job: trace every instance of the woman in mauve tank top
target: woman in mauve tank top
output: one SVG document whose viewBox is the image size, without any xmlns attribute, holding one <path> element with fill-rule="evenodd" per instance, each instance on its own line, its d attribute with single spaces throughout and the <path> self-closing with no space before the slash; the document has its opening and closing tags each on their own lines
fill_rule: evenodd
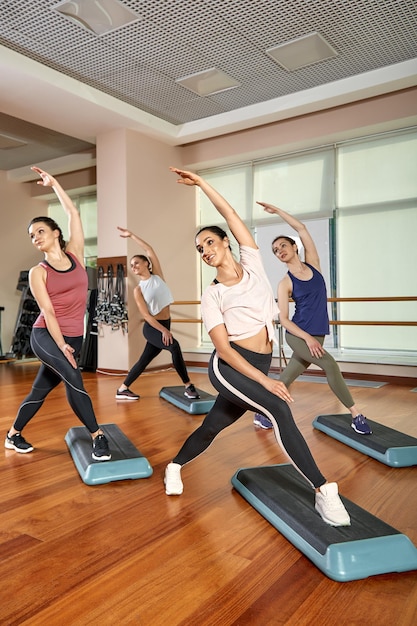
<svg viewBox="0 0 417 626">
<path fill-rule="evenodd" d="M 34 448 L 20 433 L 41 408 L 48 394 L 62 381 L 65 385 L 67 398 L 72 409 L 92 437 L 92 458 L 97 461 L 106 461 L 112 459 L 107 439 L 97 422 L 91 400 L 85 389 L 77 360 L 82 348 L 88 283 L 84 262 L 84 237 L 80 214 L 71 199 L 54 177 L 37 167 L 31 167 L 41 178 L 38 184 L 53 189 L 68 219 L 69 242 L 64 241 L 62 230 L 54 220 L 47 216 L 36 217 L 31 220 L 28 231 L 32 244 L 43 254 L 43 260 L 29 271 L 29 287 L 41 311 L 33 326 L 30 339 L 32 350 L 41 363 L 30 392 L 20 405 L 16 418 L 5 439 L 5 448 L 24 454 L 32 452 Z"/>
</svg>

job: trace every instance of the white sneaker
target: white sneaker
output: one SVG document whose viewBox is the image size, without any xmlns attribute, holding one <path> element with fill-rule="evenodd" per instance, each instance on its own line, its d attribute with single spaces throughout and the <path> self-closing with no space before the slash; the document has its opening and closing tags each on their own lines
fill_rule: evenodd
<svg viewBox="0 0 417 626">
<path fill-rule="evenodd" d="M 166 468 L 164 481 L 165 485 L 165 493 L 168 495 L 181 495 L 183 492 L 183 484 L 181 478 L 181 465 L 174 463 L 169 463 Z"/>
<path fill-rule="evenodd" d="M 328 483 L 320 486 L 320 491 L 315 493 L 315 508 L 319 513 L 325 522 L 333 526 L 350 526 L 350 517 L 343 504 L 338 494 L 338 487 L 336 483 Z"/>
</svg>

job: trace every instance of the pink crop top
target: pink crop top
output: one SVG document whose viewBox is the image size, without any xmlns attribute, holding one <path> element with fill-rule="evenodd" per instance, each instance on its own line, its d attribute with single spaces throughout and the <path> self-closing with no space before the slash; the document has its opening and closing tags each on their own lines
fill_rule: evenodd
<svg viewBox="0 0 417 626">
<path fill-rule="evenodd" d="M 217 325 L 225 324 L 228 335 L 229 341 L 244 339 L 256 335 L 263 327 L 267 328 L 269 340 L 276 341 L 274 325 L 273 320 L 277 318 L 279 312 L 276 304 L 271 286 L 264 269 L 259 249 L 240 246 L 240 262 L 243 268 L 243 276 L 240 282 L 232 286 L 225 286 L 220 283 L 209 285 L 203 293 L 201 301 L 202 318 L 208 333 Z"/>
</svg>

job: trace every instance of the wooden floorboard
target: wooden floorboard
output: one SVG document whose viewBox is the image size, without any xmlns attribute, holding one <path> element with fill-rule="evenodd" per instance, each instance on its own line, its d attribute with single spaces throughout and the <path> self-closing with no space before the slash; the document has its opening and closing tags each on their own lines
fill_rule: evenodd
<svg viewBox="0 0 417 626">
<path fill-rule="evenodd" d="M 163 486 L 163 470 L 188 435 L 199 425 L 203 417 L 188 414 L 159 397 L 160 388 L 180 384 L 174 371 L 144 374 L 132 388 L 142 395 L 138 402 L 115 402 L 114 393 L 122 377 L 85 372 L 84 379 L 100 423 L 116 423 L 154 467 L 151 478 L 90 486 L 82 482 L 63 439 L 69 428 L 80 425 L 68 406 L 63 387 L 56 388 L 24 433 L 36 450 L 27 456 L 2 448 L 0 495 L 0 625 L 84 626 L 93 622 L 105 625 L 176 626 L 362 625 L 410 626 L 417 623 L 417 572 L 385 574 L 343 584 L 329 579 L 246 502 L 231 486 L 230 478 L 238 468 L 287 462 L 270 431 L 254 429 L 250 412 L 217 438 L 209 450 L 183 469 L 185 489 L 181 497 L 166 497 Z M 417 468 L 390 468 L 312 428 L 312 421 L 318 414 L 346 412 L 326 385 L 311 382 L 294 383 L 292 411 L 321 469 L 329 480 L 337 480 L 342 494 L 407 535 L 417 545 Z M 416 381 L 407 385 L 388 384 L 379 388 L 350 387 L 355 400 L 369 418 L 417 437 L 417 395 L 411 391 Z M 4 436 L 37 371 L 37 363 L 0 364 L 1 401 L 0 428 Z M 214 392 L 204 371 L 192 373 L 194 384 L 209 392 Z"/>
</svg>

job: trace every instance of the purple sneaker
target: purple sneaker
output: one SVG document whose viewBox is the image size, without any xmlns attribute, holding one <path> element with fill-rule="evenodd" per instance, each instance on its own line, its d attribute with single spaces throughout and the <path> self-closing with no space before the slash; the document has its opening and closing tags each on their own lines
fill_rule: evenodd
<svg viewBox="0 0 417 626">
<path fill-rule="evenodd" d="M 255 413 L 253 422 L 255 426 L 257 426 L 263 429 L 273 429 L 273 425 L 270 419 L 265 416 L 264 415 L 259 413 Z"/>
<path fill-rule="evenodd" d="M 352 420 L 351 427 L 359 434 L 368 435 L 372 434 L 372 430 L 367 422 L 365 415 L 359 414 Z"/>
</svg>

